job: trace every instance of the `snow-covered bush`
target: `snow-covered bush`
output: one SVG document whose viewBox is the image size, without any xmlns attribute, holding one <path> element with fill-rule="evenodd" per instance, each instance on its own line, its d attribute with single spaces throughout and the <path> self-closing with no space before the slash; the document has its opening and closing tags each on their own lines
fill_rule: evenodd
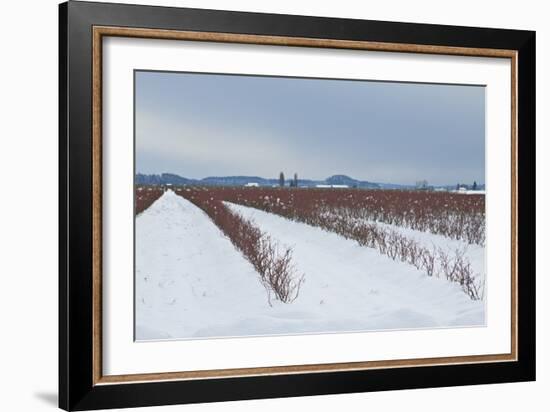
<svg viewBox="0 0 550 412">
<path fill-rule="evenodd" d="M 290 190 L 283 188 L 256 188 L 244 191 L 239 188 L 214 188 L 222 195 L 224 200 L 260 209 L 317 226 L 322 220 L 334 215 L 352 220 L 357 220 L 386 223 L 446 236 L 453 239 L 466 241 L 472 244 L 485 245 L 485 196 L 481 194 L 465 196 L 457 193 L 390 190 L 325 189 L 303 188 Z"/>
<path fill-rule="evenodd" d="M 256 208 L 336 233 L 343 237 L 357 241 L 360 245 L 375 249 L 392 259 L 408 263 L 430 276 L 442 277 L 459 284 L 472 300 L 482 299 L 482 285 L 476 283 L 478 277 L 462 251 L 451 252 L 427 247 L 395 230 L 376 223 L 385 223 L 425 231 L 476 244 L 483 245 L 485 241 L 485 202 L 483 194 L 466 196 L 450 193 L 385 190 L 375 190 L 256 188 L 216 187 L 193 187 L 177 193 L 195 204 L 207 213 L 217 226 L 225 233 L 235 246 L 254 266 L 268 292 L 268 298 L 274 297 L 283 302 L 292 302 L 298 295 L 304 277 L 297 274 L 292 263 L 292 249 L 281 248 L 268 234 L 264 233 L 252 222 L 230 211 L 222 202 L 226 201 Z M 138 198 L 138 202 L 147 203 L 150 199 Z M 149 196 L 153 197 L 158 194 L 154 192 Z"/>
<path fill-rule="evenodd" d="M 283 303 L 290 303 L 298 297 L 300 287 L 304 279 L 304 275 L 298 275 L 292 263 L 292 248 L 281 248 L 270 236 L 263 232 L 251 221 L 244 218 L 238 214 L 231 212 L 212 191 L 198 188 L 189 190 L 184 193 L 178 192 L 177 194 L 186 198 L 204 211 L 231 241 L 236 248 L 249 260 L 259 274 L 261 282 L 266 288 L 270 305 L 272 296 Z"/>
<path fill-rule="evenodd" d="M 421 193 L 397 191 L 355 191 L 347 195 L 343 191 L 308 189 L 297 190 L 271 189 L 260 189 L 252 196 L 230 188 L 218 188 L 223 194 L 224 200 L 260 209 L 327 230 L 356 241 L 363 246 L 373 248 L 393 259 L 408 263 L 430 276 L 443 277 L 453 282 L 460 284 L 465 293 L 473 300 L 481 299 L 481 286 L 475 282 L 477 277 L 463 252 L 456 250 L 454 255 L 440 249 L 426 247 L 393 229 L 378 225 L 376 221 L 428 231 L 444 235 L 451 238 L 466 240 L 471 243 L 484 243 L 484 201 L 481 196 L 477 199 L 467 196 L 457 196 L 450 194 L 428 193 Z M 370 211 L 358 199 L 365 199 L 374 205 L 378 202 L 378 209 Z M 405 204 L 424 205 L 419 208 L 415 205 L 408 214 L 404 209 Z M 431 205 L 428 211 L 424 210 L 430 202 L 435 202 L 436 206 Z M 264 193 L 271 191 L 277 193 L 270 196 Z M 454 206 L 448 206 L 454 202 Z"/>
</svg>

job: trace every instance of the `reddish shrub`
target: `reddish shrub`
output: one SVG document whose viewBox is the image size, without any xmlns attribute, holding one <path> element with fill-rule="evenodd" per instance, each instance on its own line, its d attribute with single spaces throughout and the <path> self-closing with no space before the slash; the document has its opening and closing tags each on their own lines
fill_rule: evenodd
<svg viewBox="0 0 550 412">
<path fill-rule="evenodd" d="M 185 188 L 176 191 L 177 194 L 189 200 L 204 211 L 231 241 L 236 248 L 249 260 L 259 274 L 261 282 L 266 288 L 270 305 L 272 293 L 281 302 L 290 303 L 298 297 L 300 287 L 304 279 L 304 275 L 298 276 L 292 264 L 292 248 L 285 248 L 280 254 L 278 244 L 250 221 L 237 214 L 232 212 L 222 203 L 221 199 L 214 195 L 210 190 L 202 188 Z"/>
<path fill-rule="evenodd" d="M 382 227 L 375 222 L 382 222 L 443 235 L 448 237 L 482 245 L 485 241 L 485 201 L 483 195 L 466 195 L 450 193 L 403 191 L 327 189 L 206 187 L 178 187 L 176 192 L 200 207 L 229 238 L 235 246 L 254 266 L 267 290 L 269 300 L 272 292 L 282 302 L 292 302 L 298 295 L 303 276 L 297 277 L 291 263 L 292 249 L 287 249 L 278 254 L 276 243 L 252 223 L 224 206 L 223 200 L 259 209 L 327 230 L 356 241 L 363 246 L 374 248 L 393 259 L 408 263 L 430 276 L 444 277 L 453 282 L 459 283 L 464 291 L 474 300 L 481 299 L 480 285 L 476 284 L 474 271 L 463 252 L 456 251 L 454 257 L 439 249 L 429 249 L 393 229 Z M 143 205 L 156 200 L 154 192 L 142 197 Z"/>
<path fill-rule="evenodd" d="M 317 225 L 317 222 L 334 215 L 352 220 L 362 221 L 381 222 L 442 235 L 455 239 L 460 239 L 472 243 L 483 245 L 485 241 L 485 195 L 467 195 L 454 193 L 390 190 L 327 189 L 299 188 L 249 188 L 217 187 L 208 189 L 224 200 L 257 208 L 293 219 Z"/>
<path fill-rule="evenodd" d="M 453 238 L 466 240 L 471 243 L 484 243 L 484 196 L 437 193 L 394 191 L 350 191 L 318 189 L 255 189 L 215 188 L 215 193 L 226 200 L 260 209 L 334 232 L 346 238 L 355 240 L 361 245 L 377 249 L 394 260 L 398 260 L 411 264 L 429 276 L 444 277 L 450 281 L 459 283 L 464 291 L 474 300 L 481 299 L 480 288 L 476 283 L 473 269 L 464 254 L 457 250 L 452 257 L 442 250 L 430 249 L 390 228 L 384 228 L 370 221 L 378 221 L 441 234 Z"/>
<path fill-rule="evenodd" d="M 136 186 L 135 191 L 135 214 L 138 215 L 144 211 L 148 208 L 164 193 L 165 189 L 161 187 L 155 186 Z"/>
</svg>

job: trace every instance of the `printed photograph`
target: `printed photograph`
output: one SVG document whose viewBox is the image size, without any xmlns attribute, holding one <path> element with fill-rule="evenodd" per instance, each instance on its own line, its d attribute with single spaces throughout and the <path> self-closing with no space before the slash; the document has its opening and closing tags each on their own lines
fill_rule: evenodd
<svg viewBox="0 0 550 412">
<path fill-rule="evenodd" d="M 485 86 L 135 70 L 134 74 L 135 218 L 134 261 L 135 286 L 135 337 L 137 341 L 385 331 L 485 326 L 485 299 L 488 289 L 485 274 Z"/>
</svg>

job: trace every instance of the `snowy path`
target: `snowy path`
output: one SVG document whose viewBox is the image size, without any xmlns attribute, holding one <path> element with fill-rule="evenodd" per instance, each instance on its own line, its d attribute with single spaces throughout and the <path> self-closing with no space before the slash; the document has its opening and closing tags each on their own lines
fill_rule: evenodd
<svg viewBox="0 0 550 412">
<path fill-rule="evenodd" d="M 266 293 L 251 265 L 200 209 L 172 192 L 167 192 L 136 219 L 136 332 L 138 340 L 153 339 L 331 332 L 482 325 L 484 321 L 484 303 L 471 301 L 458 286 L 444 280 L 429 278 L 409 265 L 393 261 L 374 250 L 362 247 L 337 235 L 258 210 L 235 205 L 231 208 L 252 219 L 274 239 L 294 248 L 293 261 L 306 278 L 297 300 L 289 305 L 276 302 L 269 306 Z"/>
<path fill-rule="evenodd" d="M 250 263 L 236 251 L 232 244 L 212 222 L 206 214 L 188 201 L 170 191 L 168 191 L 136 219 L 136 336 L 137 340 L 190 337 L 209 325 L 218 324 L 230 324 L 242 316 L 241 307 L 245 301 L 245 310 L 263 311 L 266 305 L 266 291 L 258 280 L 258 275 Z"/>
</svg>

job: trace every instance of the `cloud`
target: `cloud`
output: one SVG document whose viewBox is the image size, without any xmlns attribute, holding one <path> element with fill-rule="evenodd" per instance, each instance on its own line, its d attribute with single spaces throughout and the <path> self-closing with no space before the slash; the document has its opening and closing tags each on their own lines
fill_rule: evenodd
<svg viewBox="0 0 550 412">
<path fill-rule="evenodd" d="M 138 171 L 144 171 L 139 162 L 147 164 L 147 159 L 163 159 L 166 164 L 180 164 L 177 170 L 161 169 L 147 171 L 157 173 L 165 171 L 177 172 L 189 177 L 203 177 L 207 174 L 240 174 L 277 175 L 281 168 L 293 164 L 307 164 L 308 160 L 293 152 L 275 131 L 263 128 L 254 128 L 215 123 L 206 124 L 195 119 L 183 117 L 176 119 L 161 114 L 141 111 L 136 114 L 136 152 L 138 159 Z M 189 170 L 189 165 L 193 165 L 195 171 Z M 271 165 L 278 165 L 278 168 Z"/>
</svg>

